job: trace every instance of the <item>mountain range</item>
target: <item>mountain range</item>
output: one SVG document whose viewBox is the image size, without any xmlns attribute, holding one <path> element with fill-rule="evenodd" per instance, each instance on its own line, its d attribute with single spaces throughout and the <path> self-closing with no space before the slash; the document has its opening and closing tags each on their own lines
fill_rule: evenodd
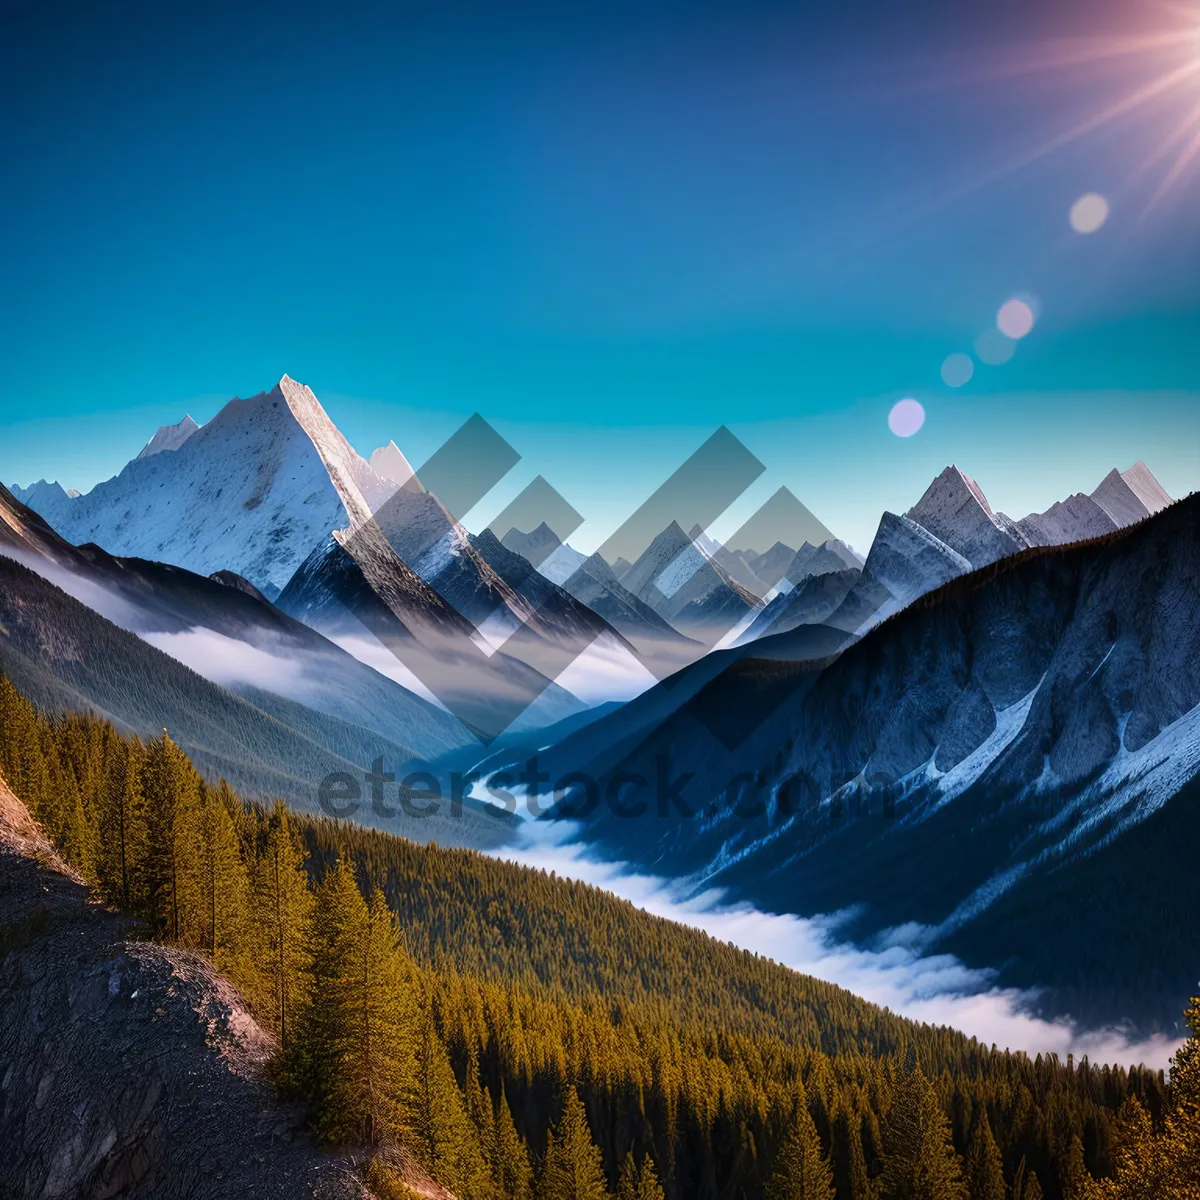
<svg viewBox="0 0 1200 1200">
<path fill-rule="evenodd" d="M 903 518 L 885 513 L 865 563 L 836 538 L 793 546 L 777 539 L 760 552 L 741 537 L 737 550 L 714 543 L 701 528 L 670 522 L 633 563 L 579 555 L 547 526 L 469 534 L 422 481 L 394 441 L 363 458 L 349 445 L 310 390 L 285 375 L 273 389 L 227 405 L 203 427 L 189 417 L 160 429 L 118 475 L 81 496 L 46 481 L 9 490 L 73 544 L 95 543 L 114 555 L 166 562 L 206 576 L 225 570 L 245 578 L 271 602 L 288 592 L 289 611 L 358 629 L 330 595 L 309 595 L 320 564 L 337 557 L 330 539 L 378 564 L 377 532 L 396 555 L 384 575 L 407 568 L 401 623 L 453 628 L 490 654 L 502 646 L 539 674 L 571 660 L 600 636 L 627 648 L 660 678 L 731 638 L 742 643 L 831 616 L 833 626 L 857 633 L 952 577 L 1032 546 L 1064 544 L 1112 531 L 1161 510 L 1170 500 L 1144 464 L 1109 474 L 1089 497 L 1081 493 L 1018 521 L 993 511 L 979 485 L 957 467 L 947 467 Z M 758 530 L 823 527 L 783 488 L 762 511 L 773 510 L 786 492 L 790 523 L 763 519 Z M 852 584 L 832 613 L 823 611 L 842 584 Z M 840 577 L 805 590 L 801 584 L 827 572 Z M 511 555 L 537 568 L 537 579 Z"/>
<path fill-rule="evenodd" d="M 282 796 L 300 810 L 316 811 L 319 781 L 338 772 L 361 778 L 378 758 L 398 777 L 479 746 L 462 722 L 276 608 L 242 577 L 223 572 L 211 578 L 159 563 L 113 556 L 93 545 L 74 547 L 0 486 L 0 668 L 37 702 L 50 710 L 91 710 L 109 719 L 119 729 L 149 737 L 166 727 L 211 778 L 223 777 L 261 799 Z M 433 837 L 446 844 L 495 844 L 506 839 L 505 821 L 490 814 L 476 821 L 395 818 L 415 840 Z"/>
<path fill-rule="evenodd" d="M 961 555 L 945 584 L 822 656 L 794 654 L 795 631 L 714 655 L 565 740 L 543 759 L 552 775 L 583 770 L 602 782 L 637 776 L 653 780 L 660 763 L 684 778 L 679 811 L 628 821 L 600 809 L 584 834 L 598 848 L 644 869 L 679 877 L 699 892 L 716 886 L 769 912 L 844 914 L 838 931 L 872 945 L 904 928 L 907 942 L 998 969 L 1000 983 L 1045 989 L 1046 1012 L 1169 1027 L 1200 956 L 1200 940 L 1183 928 L 1200 891 L 1184 861 L 1200 808 L 1200 499 L 1196 495 L 1130 527 L 1070 547 L 1031 548 L 960 577 Z M 890 543 L 924 529 L 908 517 L 885 520 Z M 1136 996 L 1112 977 L 1112 962 L 1121 962 L 1137 979 Z M 1105 929 L 1104 954 L 1093 945 L 1095 929 Z"/>
<path fill-rule="evenodd" d="M 594 817 L 585 834 L 599 850 L 786 913 L 845 913 L 844 932 L 867 943 L 903 926 L 922 944 L 999 970 L 1002 982 L 1050 987 L 1045 1004 L 1107 1020 L 1123 1013 L 1153 1026 L 1174 1018 L 1186 955 L 1143 934 L 1121 945 L 1148 984 L 1133 1008 L 1062 940 L 1080 936 L 1079 914 L 1061 909 L 1083 887 L 1119 933 L 1118 895 L 1095 882 L 1117 855 L 1171 862 L 1200 762 L 1196 499 L 1173 503 L 1143 462 L 1109 473 L 1094 489 L 1017 520 L 993 509 L 978 482 L 950 465 L 905 513 L 884 512 L 865 560 L 836 539 L 732 548 L 672 520 L 632 563 L 579 553 L 546 525 L 469 533 L 393 442 L 363 458 L 347 443 L 310 390 L 284 376 L 272 390 L 229 404 L 206 425 L 164 426 L 117 476 L 80 497 L 48 482 L 0 493 L 1 588 L 0 665 L 47 707 L 91 707 L 131 732 L 149 734 L 168 721 L 202 769 L 310 807 L 313 777 L 367 767 L 378 754 L 398 764 L 500 765 L 535 747 L 557 772 L 653 774 L 664 759 L 690 777 L 681 798 L 704 818 L 653 825 Z M 555 680 L 594 653 L 632 657 L 662 681 L 628 703 L 591 709 Z M 765 814 L 751 822 L 734 813 L 725 781 L 750 777 Z M 1055 913 L 1054 930 L 1035 944 L 1006 935 L 1045 906 Z M 507 831 L 483 821 L 438 837 L 495 844 Z"/>
</svg>

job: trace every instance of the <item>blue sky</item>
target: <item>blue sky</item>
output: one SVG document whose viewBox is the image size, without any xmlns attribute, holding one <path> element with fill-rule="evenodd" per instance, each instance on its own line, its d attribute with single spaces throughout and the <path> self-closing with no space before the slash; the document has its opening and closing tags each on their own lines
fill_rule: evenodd
<svg viewBox="0 0 1200 1200">
<path fill-rule="evenodd" d="M 593 545 L 718 424 L 728 423 L 767 465 L 762 494 L 786 482 L 836 531 L 863 546 L 882 508 L 906 508 L 949 460 L 976 476 L 996 505 L 1019 517 L 1142 456 L 1174 495 L 1200 487 L 1200 173 L 1186 173 L 1156 201 L 1178 149 L 1153 153 L 1200 103 L 1200 77 L 1181 71 L 1200 51 L 1179 40 L 1136 54 L 1094 53 L 1181 24 L 1150 4 L 1078 3 L 632 4 L 556 6 L 74 6 L 0 4 L 0 158 L 12 168 L 0 202 L 0 480 L 25 483 L 44 475 L 84 489 L 117 471 L 161 422 L 210 417 L 227 398 L 268 388 L 284 371 L 311 385 L 360 451 L 393 437 L 416 462 L 471 411 L 491 419 L 526 457 L 474 516 L 483 523 L 524 480 L 542 471 L 589 520 L 579 539 Z M 951 390 L 938 373 L 947 354 L 969 351 L 1012 295 L 1029 298 L 1038 320 L 1011 358 Z M 1109 198 L 1109 221 L 1089 237 L 1070 229 L 1069 206 L 1091 190 Z M 906 440 L 888 432 L 890 406 L 911 395 L 926 407 L 925 427 Z M 1095 116 L 1174 71 L 1179 84 L 1103 124 Z"/>
</svg>

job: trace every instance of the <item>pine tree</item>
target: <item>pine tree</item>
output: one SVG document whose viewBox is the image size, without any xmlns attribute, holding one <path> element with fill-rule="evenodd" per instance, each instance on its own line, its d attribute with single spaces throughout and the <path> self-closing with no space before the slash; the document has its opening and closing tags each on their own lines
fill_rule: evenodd
<svg viewBox="0 0 1200 1200">
<path fill-rule="evenodd" d="M 46 783 L 46 769 L 42 739 L 43 722 L 33 705 L 20 694 L 8 678 L 0 672 L 0 730 L 3 734 L 0 750 L 0 769 L 12 790 L 24 802 L 35 817 L 40 816 Z"/>
<path fill-rule="evenodd" d="M 304 1100 L 314 1115 L 317 1134 L 333 1142 L 361 1139 L 363 1133 L 361 1099 L 347 1088 L 346 1062 L 354 1055 L 351 977 L 357 966 L 356 946 L 367 924 L 367 910 L 349 860 L 339 859 L 318 886 L 308 934 L 306 952 L 311 964 L 310 1000 L 298 1019 L 296 1037 L 280 1071 L 285 1084 Z"/>
<path fill-rule="evenodd" d="M 148 745 L 144 766 L 143 792 L 147 818 L 148 854 L 146 864 L 147 917 L 155 931 L 173 941 L 179 941 L 182 929 L 179 890 L 181 866 L 195 852 L 194 831 L 190 819 L 199 803 L 200 779 L 188 760 L 165 731 Z"/>
<path fill-rule="evenodd" d="M 218 970 L 228 975 L 252 1000 L 261 990 L 261 975 L 251 950 L 249 877 L 231 816 L 216 790 L 200 787 L 195 801 L 178 806 L 175 818 L 179 940 L 208 952 Z"/>
<path fill-rule="evenodd" d="M 64 830 L 61 841 L 65 856 L 86 883 L 94 887 L 97 883 L 96 862 L 98 851 L 96 831 L 88 815 L 82 792 L 69 765 L 64 765 L 58 786 L 63 787 L 63 812 Z"/>
<path fill-rule="evenodd" d="M 467 1113 L 476 1132 L 476 1138 L 489 1165 L 494 1157 L 495 1131 L 495 1115 L 489 1096 L 480 1083 L 478 1058 L 473 1047 L 468 1053 L 463 1092 Z"/>
<path fill-rule="evenodd" d="M 515 1127 L 505 1093 L 502 1087 L 499 1107 L 496 1114 L 491 1175 L 494 1193 L 508 1200 L 533 1200 L 533 1176 L 527 1147 Z"/>
<path fill-rule="evenodd" d="M 1043 1193 L 1036 1173 L 1032 1169 L 1027 1169 L 1025 1159 L 1022 1158 L 1015 1173 L 1012 1192 L 1012 1200 L 1043 1200 Z"/>
<path fill-rule="evenodd" d="M 306 1005 L 308 987 L 308 969 L 311 964 L 310 948 L 306 940 L 306 931 L 311 921 L 313 898 L 308 886 L 304 855 L 293 831 L 286 807 L 278 801 L 271 816 L 264 856 L 258 865 L 256 914 L 264 968 L 268 981 L 265 992 L 268 1020 L 285 1051 L 289 1048 L 297 1015 Z"/>
<path fill-rule="evenodd" d="M 1087 1195 L 1110 1200 L 1191 1200 L 1200 1195 L 1200 999 L 1193 999 L 1185 1015 L 1192 1034 L 1172 1059 L 1170 1100 L 1162 1116 L 1162 1129 L 1155 1130 L 1146 1111 L 1132 1095 L 1122 1104 L 1115 1134 L 1114 1157 L 1115 1177 L 1091 1184 Z"/>
<path fill-rule="evenodd" d="M 632 1153 L 628 1152 L 624 1161 L 619 1178 L 616 1200 L 664 1200 L 664 1194 L 658 1179 L 652 1157 L 647 1153 L 639 1167 Z"/>
<path fill-rule="evenodd" d="M 353 1060 L 347 1083 L 361 1095 L 365 1104 L 366 1141 L 372 1145 L 382 1133 L 405 1134 L 404 1107 L 414 1093 L 416 1069 L 413 1034 L 414 1014 L 412 970 L 400 944 L 396 921 L 379 889 L 375 888 L 367 905 L 365 926 L 359 933 L 352 970 L 351 1005 Z"/>
<path fill-rule="evenodd" d="M 626 1155 L 619 1176 L 616 1200 L 638 1200 L 638 1193 L 640 1189 L 640 1174 L 633 1154 L 630 1150 Z"/>
<path fill-rule="evenodd" d="M 592 1139 L 584 1106 L 575 1088 L 568 1085 L 565 1091 L 563 1111 L 554 1136 L 548 1145 L 539 1200 L 609 1200 L 601 1153 Z"/>
<path fill-rule="evenodd" d="M 794 1103 L 794 1111 L 789 1130 L 777 1157 L 774 1170 L 766 1188 L 766 1200 L 834 1200 L 833 1175 L 828 1159 L 823 1155 L 815 1123 L 810 1114 L 802 1087 Z M 857 1132 L 851 1129 L 850 1136 L 857 1136 Z M 861 1142 L 858 1151 L 861 1157 Z"/>
<path fill-rule="evenodd" d="M 858 1124 L 847 1107 L 843 1106 L 838 1111 L 833 1123 L 831 1155 L 835 1184 L 838 1200 L 871 1200 L 874 1189 L 869 1176 Z"/>
<path fill-rule="evenodd" d="M 952 1143 L 949 1122 L 934 1090 L 915 1065 L 897 1081 L 896 1095 L 884 1135 L 885 1161 L 881 1178 L 883 1194 L 890 1200 L 965 1200 L 966 1194 L 962 1178 L 961 1163 Z"/>
<path fill-rule="evenodd" d="M 648 1152 L 644 1157 L 641 1166 L 636 1196 L 637 1200 L 665 1200 L 665 1196 L 657 1175 L 653 1160 Z"/>
<path fill-rule="evenodd" d="M 330 1141 L 375 1144 L 387 1135 L 407 1139 L 412 1131 L 409 1115 L 417 1104 L 411 966 L 400 947 L 395 920 L 378 889 L 364 902 L 349 860 L 339 860 L 319 887 L 307 950 L 312 966 L 311 998 L 298 1023 L 296 1040 L 283 1068 L 285 1081 L 306 1098 L 318 1117 L 318 1132 Z"/>
<path fill-rule="evenodd" d="M 980 1104 L 977 1108 L 970 1135 L 966 1163 L 966 1177 L 971 1200 L 1006 1200 L 1007 1195 L 1000 1152 L 993 1137 L 985 1105 Z"/>
<path fill-rule="evenodd" d="M 118 742 L 112 749 L 102 783 L 97 824 L 100 838 L 97 866 L 101 890 L 108 899 L 129 913 L 140 907 L 142 878 L 147 850 L 142 785 L 145 752 L 136 737 L 126 744 Z"/>
<path fill-rule="evenodd" d="M 406 1127 L 411 1130 L 413 1149 L 434 1178 L 463 1200 L 484 1200 L 489 1195 L 490 1179 L 444 1044 L 438 1034 L 427 1004 L 419 1021 L 420 1034 L 416 1070 L 416 1088 L 406 1114 Z"/>
<path fill-rule="evenodd" d="M 1091 1178 L 1085 1166 L 1082 1142 L 1077 1135 L 1072 1135 L 1060 1174 L 1060 1182 L 1063 1200 L 1086 1200 L 1091 1188 Z"/>
</svg>

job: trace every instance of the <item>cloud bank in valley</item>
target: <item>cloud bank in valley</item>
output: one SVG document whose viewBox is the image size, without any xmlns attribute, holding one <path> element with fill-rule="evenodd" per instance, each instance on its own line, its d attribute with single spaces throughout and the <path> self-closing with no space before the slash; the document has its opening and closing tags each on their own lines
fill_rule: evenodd
<svg viewBox="0 0 1200 1200">
<path fill-rule="evenodd" d="M 520 846 L 495 849 L 495 856 L 599 886 L 649 912 L 701 930 L 718 939 L 768 957 L 796 971 L 838 984 L 867 1000 L 914 1019 L 936 1025 L 948 1025 L 1001 1049 L 1088 1057 L 1092 1061 L 1165 1067 L 1181 1041 L 1159 1036 L 1136 1038 L 1119 1029 L 1085 1030 L 1068 1020 L 1046 1020 L 1031 1013 L 1033 995 L 1017 989 L 995 987 L 993 971 L 970 968 L 952 955 L 922 955 L 920 930 L 896 931 L 872 950 L 837 941 L 837 916 L 809 918 L 764 913 L 746 904 L 728 904 L 718 889 L 688 897 L 674 881 L 630 871 L 625 864 L 595 861 L 575 839 L 577 828 L 569 823 L 524 823 Z"/>
</svg>

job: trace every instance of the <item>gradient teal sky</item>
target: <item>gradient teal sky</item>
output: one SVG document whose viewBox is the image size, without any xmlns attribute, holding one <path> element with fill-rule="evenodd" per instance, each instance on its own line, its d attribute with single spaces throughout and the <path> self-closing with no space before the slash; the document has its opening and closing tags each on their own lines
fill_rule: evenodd
<svg viewBox="0 0 1200 1200">
<path fill-rule="evenodd" d="M 18 184 L 0 192 L 0 480 L 26 483 L 43 475 L 83 489 L 116 472 L 162 422 L 209 418 L 227 398 L 266 389 L 284 372 L 311 385 L 360 451 L 393 438 L 416 463 L 473 410 L 490 419 L 526 457 L 469 522 L 483 524 L 528 477 L 543 472 L 589 520 L 576 541 L 594 545 L 718 424 L 729 424 L 768 467 L 754 495 L 787 483 L 836 532 L 865 548 L 882 508 L 906 509 L 947 461 L 975 475 L 996 506 L 1020 517 L 1143 457 L 1174 496 L 1200 486 L 1200 205 L 1195 171 L 1150 206 L 1175 154 L 1146 162 L 1200 100 L 1200 75 L 1047 154 L 1032 153 L 1200 52 L 1181 45 L 1036 72 L 1029 64 L 1108 38 L 1172 26 L 1152 5 L 917 2 L 898 13 L 889 5 L 672 4 L 535 7 L 356 8 L 351 19 L 319 4 L 259 8 L 3 4 L 0 12 L 0 153 Z M 942 359 L 972 346 L 1012 294 L 1034 297 L 1039 321 L 1008 364 L 984 367 L 958 391 L 940 381 Z M 1068 227 L 1071 202 L 1092 189 L 1111 199 L 1109 223 L 1087 238 Z M 905 395 L 925 404 L 926 426 L 908 440 L 890 434 L 886 414 Z"/>
</svg>

